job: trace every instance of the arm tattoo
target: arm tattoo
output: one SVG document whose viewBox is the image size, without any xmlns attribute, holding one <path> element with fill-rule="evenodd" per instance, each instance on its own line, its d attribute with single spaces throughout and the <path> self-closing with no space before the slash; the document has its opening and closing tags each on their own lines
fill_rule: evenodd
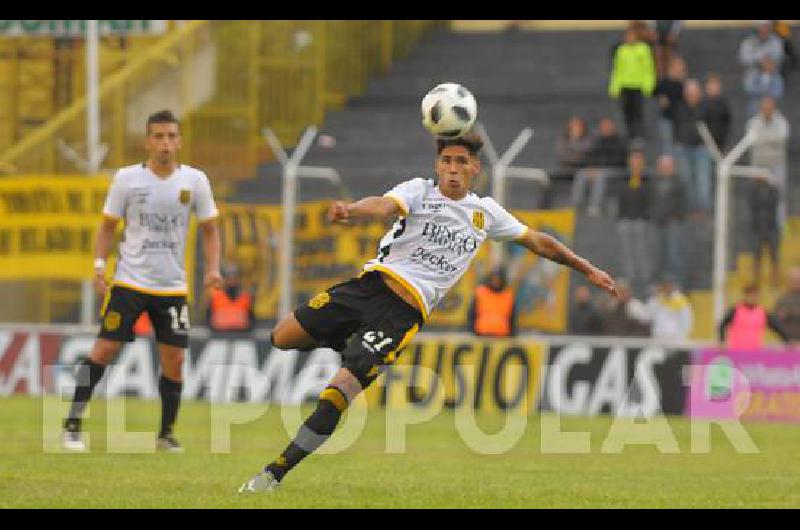
<svg viewBox="0 0 800 530">
<path fill-rule="evenodd" d="M 580 272 L 586 272 L 588 262 L 585 260 L 575 255 L 572 251 L 548 234 L 542 234 L 542 244 L 538 248 L 540 255 L 559 264 L 568 266 Z"/>
</svg>

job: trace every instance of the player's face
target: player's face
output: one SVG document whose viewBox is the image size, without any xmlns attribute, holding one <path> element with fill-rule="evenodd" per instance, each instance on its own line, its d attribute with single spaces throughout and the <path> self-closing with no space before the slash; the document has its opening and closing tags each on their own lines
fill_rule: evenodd
<svg viewBox="0 0 800 530">
<path fill-rule="evenodd" d="M 440 191 L 447 197 L 457 200 L 466 196 L 470 188 L 473 177 L 480 171 L 480 160 L 474 156 L 464 146 L 449 146 L 444 148 L 436 160 L 436 170 Z"/>
<path fill-rule="evenodd" d="M 148 135 L 146 141 L 146 146 L 150 159 L 161 165 L 167 165 L 173 163 L 177 158 L 177 154 L 181 147 L 181 140 L 178 123 L 152 123 L 149 127 Z"/>
</svg>

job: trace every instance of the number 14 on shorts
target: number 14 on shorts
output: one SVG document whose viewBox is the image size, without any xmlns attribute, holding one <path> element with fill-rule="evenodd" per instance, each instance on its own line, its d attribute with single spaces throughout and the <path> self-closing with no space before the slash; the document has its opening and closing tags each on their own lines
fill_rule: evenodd
<svg viewBox="0 0 800 530">
<path fill-rule="evenodd" d="M 188 332 L 190 324 L 189 319 L 188 306 L 185 304 L 180 307 L 180 313 L 175 306 L 171 306 L 168 308 L 171 318 L 171 326 L 173 331 L 184 333 Z"/>
</svg>

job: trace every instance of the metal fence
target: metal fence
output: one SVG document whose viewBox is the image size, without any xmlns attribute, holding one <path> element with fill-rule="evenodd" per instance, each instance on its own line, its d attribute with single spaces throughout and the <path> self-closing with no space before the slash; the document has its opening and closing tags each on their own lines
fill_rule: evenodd
<svg viewBox="0 0 800 530">
<path fill-rule="evenodd" d="M 257 165 L 271 158 L 259 132 L 268 123 L 284 145 L 293 146 L 306 125 L 322 123 L 326 109 L 342 106 L 348 97 L 363 91 L 369 78 L 389 69 L 393 61 L 407 53 L 426 31 L 442 23 L 434 21 L 313 21 L 232 21 L 185 21 L 177 24 L 168 34 L 135 54 L 112 52 L 107 44 L 100 49 L 101 77 L 99 88 L 101 143 L 106 150 L 102 166 L 108 170 L 141 160 L 146 115 L 170 107 L 183 122 L 184 161 L 204 168 L 214 180 L 247 178 L 255 174 Z M 61 50 L 58 64 L 74 64 L 70 76 L 47 77 L 52 85 L 41 93 L 61 94 L 68 77 L 74 100 L 65 108 L 0 153 L 0 170 L 3 174 L 72 173 L 83 171 L 87 153 L 83 63 L 80 47 L 75 47 L 71 56 Z M 12 115 L 3 122 L 2 139 L 14 138 Z M 45 107 L 55 102 L 42 100 L 43 116 L 50 114 Z M 11 70 L 0 74 L 16 75 Z"/>
<path fill-rule="evenodd" d="M 258 165 L 273 158 L 260 132 L 268 124 L 286 147 L 295 145 L 306 125 L 322 123 L 326 110 L 343 106 L 348 97 L 363 92 L 369 79 L 389 70 L 394 61 L 408 53 L 426 32 L 443 25 L 443 21 L 380 20 L 376 21 L 242 21 L 171 21 L 166 35 L 121 39 L 103 36 L 99 50 L 100 76 L 98 91 L 102 156 L 101 174 L 142 160 L 146 118 L 152 112 L 170 107 L 182 119 L 183 161 L 207 170 L 219 200 L 225 200 L 230 182 L 255 176 Z M 14 100 L 0 110 L 0 175 L 77 174 L 88 170 L 86 76 L 83 40 L 66 44 L 56 39 L 28 38 L 15 41 L 0 38 L 0 82 L 22 75 L 17 66 L 24 63 L 31 86 L 42 85 L 25 103 L 37 118 L 20 125 L 19 113 L 12 113 Z M 80 299 L 80 282 L 61 280 L 34 281 L 16 280 L 0 282 L 0 294 L 27 302 L 23 304 L 7 304 L 0 311 L 0 322 L 77 322 Z M 3 57 L 13 57 L 13 67 L 4 68 Z M 6 91 L 7 98 L 19 98 L 19 91 Z M 31 62 L 19 58 L 37 58 Z"/>
</svg>

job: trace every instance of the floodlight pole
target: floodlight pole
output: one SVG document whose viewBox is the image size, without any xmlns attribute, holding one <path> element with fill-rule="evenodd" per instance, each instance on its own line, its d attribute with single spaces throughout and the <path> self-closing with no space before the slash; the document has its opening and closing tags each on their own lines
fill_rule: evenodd
<svg viewBox="0 0 800 530">
<path fill-rule="evenodd" d="M 293 289 L 292 282 L 293 252 L 293 238 L 296 204 L 296 192 L 298 168 L 302 159 L 309 149 L 317 133 L 317 128 L 311 125 L 304 132 L 291 156 L 286 162 L 283 169 L 282 218 L 281 254 L 279 276 L 281 291 L 279 311 L 280 316 L 286 315 L 291 310 Z"/>
<path fill-rule="evenodd" d="M 99 75 L 98 60 L 98 20 L 87 20 L 86 49 L 87 130 L 87 171 L 88 175 L 94 175 L 99 171 L 100 161 L 100 126 L 98 92 Z M 84 279 L 81 286 L 81 324 L 88 326 L 94 322 L 94 310 L 95 298 L 91 279 Z"/>
<path fill-rule="evenodd" d="M 717 178 L 715 224 L 714 255 L 712 287 L 714 300 L 713 313 L 714 321 L 717 326 L 722 320 L 725 309 L 725 285 L 727 272 L 728 252 L 728 234 L 730 189 L 730 180 L 732 176 L 742 176 L 749 177 L 770 172 L 768 169 L 742 166 L 734 166 L 735 162 L 746 152 L 755 140 L 755 135 L 749 131 L 727 155 L 723 156 L 704 122 L 698 122 L 697 126 L 702 139 L 717 162 Z"/>
<path fill-rule="evenodd" d="M 302 177 L 309 178 L 318 178 L 326 180 L 337 186 L 340 193 L 345 197 L 349 196 L 339 174 L 335 169 L 328 167 L 304 166 L 300 164 L 310 148 L 317 133 L 317 127 L 312 125 L 305 130 L 290 158 L 286 153 L 282 146 L 280 141 L 271 129 L 267 127 L 263 129 L 262 134 L 273 151 L 277 159 L 283 167 L 282 176 L 283 187 L 282 192 L 282 215 L 283 219 L 281 233 L 279 269 L 279 283 L 281 290 L 279 310 L 279 317 L 288 314 L 292 307 L 293 283 L 292 285 L 294 223 L 297 199 L 297 179 Z"/>
</svg>

